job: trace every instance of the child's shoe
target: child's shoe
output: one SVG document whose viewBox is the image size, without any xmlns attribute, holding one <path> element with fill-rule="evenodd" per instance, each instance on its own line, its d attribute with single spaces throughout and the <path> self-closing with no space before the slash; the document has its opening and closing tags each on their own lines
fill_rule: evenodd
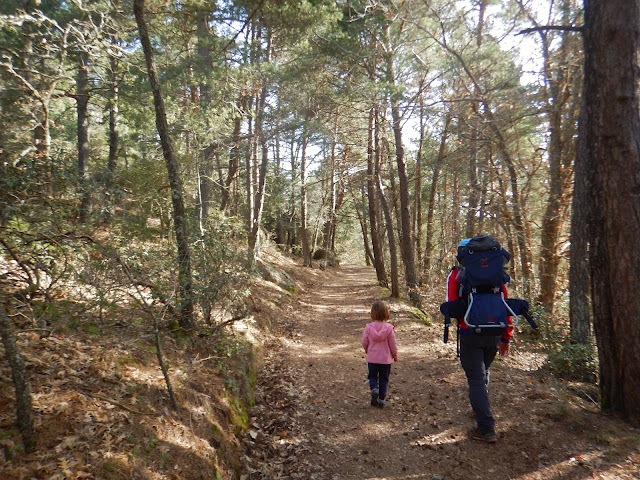
<svg viewBox="0 0 640 480">
<path fill-rule="evenodd" d="M 379 394 L 379 390 L 377 389 L 372 389 L 371 392 L 371 406 L 378 406 L 379 401 L 378 398 Z"/>
</svg>

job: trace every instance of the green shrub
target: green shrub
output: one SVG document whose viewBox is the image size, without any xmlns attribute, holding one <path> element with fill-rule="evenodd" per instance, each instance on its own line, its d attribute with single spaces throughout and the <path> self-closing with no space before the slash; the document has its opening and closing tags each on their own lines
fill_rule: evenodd
<svg viewBox="0 0 640 480">
<path fill-rule="evenodd" d="M 567 342 L 556 345 L 549 351 L 547 363 L 547 368 L 557 376 L 564 379 L 592 383 L 596 383 L 598 369 L 597 356 L 595 347 L 592 343 L 582 344 Z"/>
</svg>

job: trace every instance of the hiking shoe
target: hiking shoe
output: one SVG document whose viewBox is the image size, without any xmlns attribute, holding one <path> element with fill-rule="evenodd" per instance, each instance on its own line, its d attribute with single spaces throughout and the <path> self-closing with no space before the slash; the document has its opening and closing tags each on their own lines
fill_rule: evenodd
<svg viewBox="0 0 640 480">
<path fill-rule="evenodd" d="M 371 391 L 371 406 L 375 407 L 378 406 L 378 402 L 379 392 L 377 389 L 375 389 Z"/>
<path fill-rule="evenodd" d="M 477 440 L 483 441 L 489 443 L 497 443 L 497 436 L 494 430 L 490 430 L 484 431 L 486 430 L 475 429 L 472 433 L 472 439 Z"/>
<path fill-rule="evenodd" d="M 380 400 L 378 399 L 377 403 L 377 407 L 379 408 L 383 408 L 385 407 L 386 401 L 384 400 Z"/>
</svg>

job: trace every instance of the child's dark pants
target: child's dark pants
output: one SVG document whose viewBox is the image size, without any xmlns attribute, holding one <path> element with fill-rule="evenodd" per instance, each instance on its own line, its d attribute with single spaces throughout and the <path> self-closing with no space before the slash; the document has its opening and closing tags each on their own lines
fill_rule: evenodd
<svg viewBox="0 0 640 480">
<path fill-rule="evenodd" d="M 368 373 L 369 385 L 371 390 L 378 389 L 379 393 L 379 400 L 385 400 L 387 392 L 391 367 L 391 364 L 386 364 L 368 363 Z"/>
</svg>

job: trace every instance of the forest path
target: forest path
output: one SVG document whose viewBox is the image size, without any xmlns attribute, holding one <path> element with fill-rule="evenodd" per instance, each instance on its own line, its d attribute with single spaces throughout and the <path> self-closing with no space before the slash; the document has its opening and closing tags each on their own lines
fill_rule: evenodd
<svg viewBox="0 0 640 480">
<path fill-rule="evenodd" d="M 374 270 L 365 267 L 345 266 L 326 272 L 318 272 L 293 304 L 287 304 L 273 330 L 278 334 L 265 345 L 265 362 L 258 375 L 257 405 L 253 413 L 247 460 L 251 479 L 305 479 L 332 480 L 345 479 L 390 480 L 525 479 L 640 478 L 637 464 L 630 468 L 638 457 L 637 431 L 599 414 L 591 403 L 558 390 L 548 376 L 539 373 L 539 358 L 521 351 L 515 343 L 510 357 L 497 359 L 492 370 L 491 397 L 499 440 L 495 446 L 470 439 L 468 433 L 473 426 L 464 375 L 455 354 L 455 332 L 451 343 L 443 345 L 440 318 L 430 327 L 410 315 L 402 303 L 389 301 L 399 349 L 399 362 L 392 366 L 387 408 L 371 408 L 365 355 L 360 342 L 373 300 L 386 299 L 387 291 L 377 286 Z M 602 440 L 619 435 L 614 448 Z"/>
</svg>

